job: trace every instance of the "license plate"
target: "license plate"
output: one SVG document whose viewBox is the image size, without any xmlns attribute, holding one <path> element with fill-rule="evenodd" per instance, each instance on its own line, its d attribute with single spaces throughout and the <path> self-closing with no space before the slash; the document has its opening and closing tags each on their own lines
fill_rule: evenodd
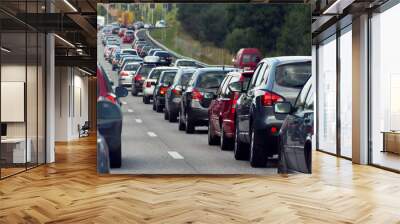
<svg viewBox="0 0 400 224">
<path fill-rule="evenodd" d="M 172 102 L 173 101 L 175 103 L 180 103 L 181 99 L 182 98 L 173 98 Z"/>
</svg>

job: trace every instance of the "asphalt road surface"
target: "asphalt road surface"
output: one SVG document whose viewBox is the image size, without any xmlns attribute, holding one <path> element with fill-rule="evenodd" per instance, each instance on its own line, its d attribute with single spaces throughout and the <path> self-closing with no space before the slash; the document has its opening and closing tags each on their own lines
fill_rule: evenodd
<svg viewBox="0 0 400 224">
<path fill-rule="evenodd" d="M 221 151 L 219 146 L 209 146 L 207 142 L 207 127 L 196 127 L 196 133 L 192 134 L 188 134 L 178 130 L 178 124 L 165 121 L 163 117 L 163 113 L 158 113 L 152 110 L 152 104 L 148 105 L 143 104 L 141 96 L 135 97 L 130 94 L 126 97 L 121 99 L 122 103 L 123 119 L 122 142 L 122 164 L 121 168 L 115 169 L 111 169 L 111 173 L 116 174 L 265 174 L 276 174 L 277 168 L 252 168 L 247 161 L 239 161 L 235 160 L 232 151 Z M 113 72 L 109 63 L 104 61 L 103 54 L 103 47 L 98 37 L 98 61 L 117 85 L 118 79 L 116 72 Z M 127 48 L 131 46 L 122 44 L 122 48 Z"/>
</svg>

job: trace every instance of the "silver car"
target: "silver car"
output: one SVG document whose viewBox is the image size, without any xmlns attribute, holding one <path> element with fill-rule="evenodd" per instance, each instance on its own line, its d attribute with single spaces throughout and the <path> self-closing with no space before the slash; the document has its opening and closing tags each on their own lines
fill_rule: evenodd
<svg viewBox="0 0 400 224">
<path fill-rule="evenodd" d="M 132 84 L 132 80 L 133 76 L 139 68 L 141 64 L 139 63 L 141 62 L 130 62 L 125 64 L 119 73 L 119 86 L 130 87 Z"/>
</svg>

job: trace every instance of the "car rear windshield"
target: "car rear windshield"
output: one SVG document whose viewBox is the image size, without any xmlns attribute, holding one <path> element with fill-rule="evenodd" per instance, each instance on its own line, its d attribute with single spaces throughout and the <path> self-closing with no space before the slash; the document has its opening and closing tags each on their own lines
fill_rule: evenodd
<svg viewBox="0 0 400 224">
<path fill-rule="evenodd" d="M 165 71 L 161 81 L 159 82 L 164 83 L 172 83 L 177 72 L 178 71 L 167 71 L 166 73 Z"/>
<path fill-rule="evenodd" d="M 137 52 L 133 50 L 123 50 L 123 52 L 124 54 L 137 55 Z"/>
<path fill-rule="evenodd" d="M 257 63 L 257 57 L 259 57 L 255 54 L 244 54 L 243 57 L 242 62 L 244 63 L 248 63 L 252 62 Z"/>
<path fill-rule="evenodd" d="M 307 81 L 311 75 L 311 62 L 306 62 L 304 63 L 295 63 L 282 65 L 277 67 L 276 73 L 276 77 L 275 78 L 278 85 L 286 87 L 301 88 Z"/>
<path fill-rule="evenodd" d="M 171 55 L 167 52 L 157 52 L 156 51 L 155 56 L 164 57 L 168 57 Z"/>
<path fill-rule="evenodd" d="M 186 86 L 190 80 L 194 72 L 190 73 L 183 73 L 181 77 L 181 82 L 180 80 L 181 85 Z"/>
<path fill-rule="evenodd" d="M 156 69 L 150 74 L 149 79 L 158 79 L 163 71 L 167 71 L 163 69 Z"/>
<path fill-rule="evenodd" d="M 195 67 L 196 65 L 197 64 L 193 61 L 180 61 L 179 63 L 178 61 L 178 66 L 187 66 L 190 67 L 188 66 Z"/>
<path fill-rule="evenodd" d="M 123 70 L 128 71 L 136 71 L 140 66 L 140 64 L 127 64 L 124 68 Z"/>
<path fill-rule="evenodd" d="M 154 66 L 151 66 L 147 65 L 145 66 L 141 66 L 138 72 L 140 74 L 143 76 L 147 76 L 151 70 Z"/>
<path fill-rule="evenodd" d="M 199 75 L 198 79 L 197 84 L 196 86 L 200 88 L 213 89 L 218 89 L 223 80 L 224 79 L 227 72 L 225 71 L 209 71 L 211 72 L 206 72 Z"/>
</svg>

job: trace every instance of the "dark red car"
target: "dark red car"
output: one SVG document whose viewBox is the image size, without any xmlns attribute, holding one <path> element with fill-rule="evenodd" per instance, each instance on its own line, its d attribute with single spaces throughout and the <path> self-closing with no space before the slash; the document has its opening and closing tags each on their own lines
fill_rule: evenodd
<svg viewBox="0 0 400 224">
<path fill-rule="evenodd" d="M 234 67 L 246 70 L 254 70 L 261 59 L 261 53 L 259 49 L 255 48 L 241 48 L 237 53 L 234 59 L 233 58 Z"/>
<path fill-rule="evenodd" d="M 124 35 L 122 39 L 123 43 L 132 43 L 134 39 L 134 32 L 129 30 L 127 30 Z"/>
<path fill-rule="evenodd" d="M 235 132 L 235 121 L 236 103 L 239 96 L 241 92 L 245 91 L 251 78 L 253 74 L 253 71 L 234 71 L 227 74 L 227 75 L 221 84 L 215 96 L 210 105 L 208 112 L 209 116 L 209 120 L 208 141 L 210 145 L 215 145 L 220 144 L 222 150 L 229 150 L 233 149 Z"/>
</svg>

